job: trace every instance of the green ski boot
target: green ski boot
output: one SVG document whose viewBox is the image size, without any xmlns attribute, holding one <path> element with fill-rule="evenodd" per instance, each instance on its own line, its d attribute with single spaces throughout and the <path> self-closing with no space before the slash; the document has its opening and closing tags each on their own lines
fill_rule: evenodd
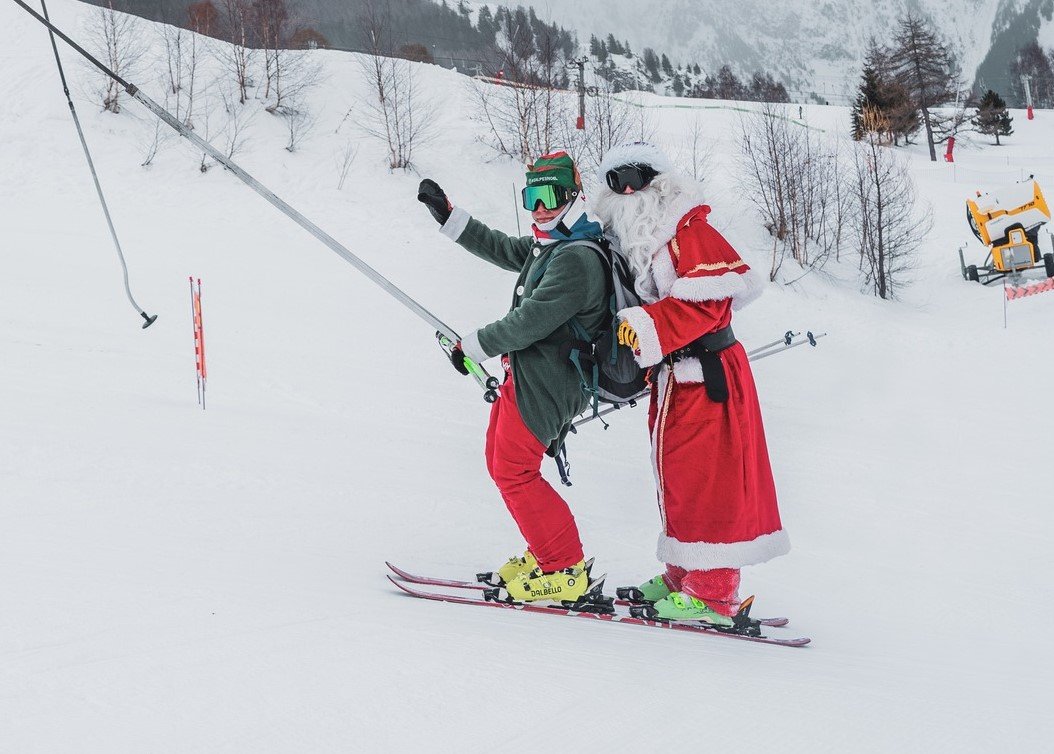
<svg viewBox="0 0 1054 754">
<path fill-rule="evenodd" d="M 649 616 L 660 620 L 673 621 L 697 621 L 724 628 L 730 628 L 734 626 L 733 619 L 716 612 L 710 608 L 702 601 L 683 592 L 673 592 L 666 597 L 656 602 L 649 612 Z"/>
<path fill-rule="evenodd" d="M 616 592 L 617 598 L 638 604 L 653 604 L 672 594 L 661 574 L 637 587 L 618 587 Z"/>
</svg>

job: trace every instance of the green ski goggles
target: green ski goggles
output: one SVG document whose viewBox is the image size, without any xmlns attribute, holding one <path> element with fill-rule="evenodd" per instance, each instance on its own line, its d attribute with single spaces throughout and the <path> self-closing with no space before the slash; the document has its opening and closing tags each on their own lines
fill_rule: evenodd
<svg viewBox="0 0 1054 754">
<path fill-rule="evenodd" d="M 523 207 L 529 211 L 534 211 L 540 201 L 546 210 L 554 210 L 568 203 L 577 195 L 577 191 L 569 189 L 563 186 L 552 184 L 526 186 L 522 191 Z"/>
</svg>

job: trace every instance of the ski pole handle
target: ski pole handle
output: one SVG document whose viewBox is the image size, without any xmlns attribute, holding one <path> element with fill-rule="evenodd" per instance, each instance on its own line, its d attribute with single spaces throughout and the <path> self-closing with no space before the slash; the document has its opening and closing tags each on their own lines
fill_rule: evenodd
<svg viewBox="0 0 1054 754">
<path fill-rule="evenodd" d="M 484 389 L 484 400 L 489 403 L 494 403 L 498 398 L 497 388 L 500 384 L 497 378 L 489 374 L 486 369 L 466 356 L 463 363 L 468 372 L 475 380 L 480 387 Z M 457 344 L 441 332 L 436 331 L 436 337 L 441 347 L 449 357 Z"/>
</svg>

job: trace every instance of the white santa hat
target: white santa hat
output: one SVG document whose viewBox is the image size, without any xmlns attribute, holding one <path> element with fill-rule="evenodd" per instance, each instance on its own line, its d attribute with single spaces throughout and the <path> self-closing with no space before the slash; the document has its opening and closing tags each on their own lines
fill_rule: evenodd
<svg viewBox="0 0 1054 754">
<path fill-rule="evenodd" d="M 667 155 L 655 145 L 645 142 L 634 142 L 614 147 L 605 154 L 599 168 L 600 175 L 604 176 L 609 170 L 629 164 L 648 165 L 660 173 L 666 173 L 674 170 L 674 165 Z"/>
</svg>

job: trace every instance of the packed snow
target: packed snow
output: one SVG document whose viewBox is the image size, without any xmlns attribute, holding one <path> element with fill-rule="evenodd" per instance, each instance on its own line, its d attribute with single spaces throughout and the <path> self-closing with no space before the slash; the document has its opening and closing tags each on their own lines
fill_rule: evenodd
<svg viewBox="0 0 1054 754">
<path fill-rule="evenodd" d="M 545 746 L 553 750 L 742 749 L 788 752 L 1042 751 L 1050 747 L 1052 589 L 1050 454 L 1053 294 L 1006 302 L 1001 289 L 962 281 L 957 248 L 976 264 L 985 254 L 964 221 L 964 201 L 973 191 L 1033 174 L 1054 195 L 1053 115 L 1014 112 L 1016 133 L 997 149 L 980 136 L 960 145 L 955 164 L 929 163 L 924 145 L 902 150 L 935 223 L 899 303 L 861 293 L 852 253 L 825 273 L 773 285 L 734 321 L 748 349 L 794 329 L 830 335 L 754 366 L 791 555 L 744 571 L 744 592 L 757 594 L 754 613 L 792 618 L 776 635 L 812 637 L 810 647 L 791 649 L 595 622 L 419 601 L 400 593 L 386 581 L 385 559 L 412 570 L 461 579 L 497 566 L 523 545 L 484 468 L 482 450 L 488 408 L 475 385 L 450 369 L 426 325 L 217 165 L 203 174 L 191 146 L 171 138 L 148 169 L 139 166 L 154 129 L 150 114 L 130 100 L 120 116 L 101 112 L 89 93 L 100 78 L 63 47 L 67 72 L 128 262 L 136 300 L 159 320 L 146 331 L 124 296 L 117 262 L 62 93 L 46 31 L 13 3 L 0 9 L 0 218 L 5 284 L 0 309 L 0 752 L 498 752 Z M 285 127 L 258 104 L 238 163 L 462 333 L 504 314 L 515 278 L 474 259 L 443 237 L 414 195 L 421 175 L 437 179 L 457 204 L 498 229 L 516 232 L 515 194 L 523 169 L 480 144 L 463 75 L 427 65 L 418 71 L 442 106 L 436 138 L 419 152 L 417 174 L 387 171 L 380 146 L 340 119 L 367 94 L 354 54 L 318 52 L 327 80 L 310 98 L 320 123 L 298 152 L 285 151 Z M 574 486 L 566 491 L 587 548 L 612 587 L 654 576 L 658 525 L 643 408 L 638 407 L 583 430 L 569 445 Z M 736 109 L 646 97 L 653 139 L 676 153 L 697 111 L 715 153 L 707 185 L 717 225 L 762 269 L 769 245 L 734 176 Z M 188 276 L 202 279 L 209 374 L 207 411 L 196 402 Z M 804 124 L 836 139 L 849 128 L 846 108 L 804 106 Z M 68 0 L 52 0 L 54 22 L 80 40 L 92 9 Z M 339 154 L 350 137 L 360 148 L 343 190 L 337 190 Z M 153 75 L 135 81 L 160 102 Z"/>
</svg>

